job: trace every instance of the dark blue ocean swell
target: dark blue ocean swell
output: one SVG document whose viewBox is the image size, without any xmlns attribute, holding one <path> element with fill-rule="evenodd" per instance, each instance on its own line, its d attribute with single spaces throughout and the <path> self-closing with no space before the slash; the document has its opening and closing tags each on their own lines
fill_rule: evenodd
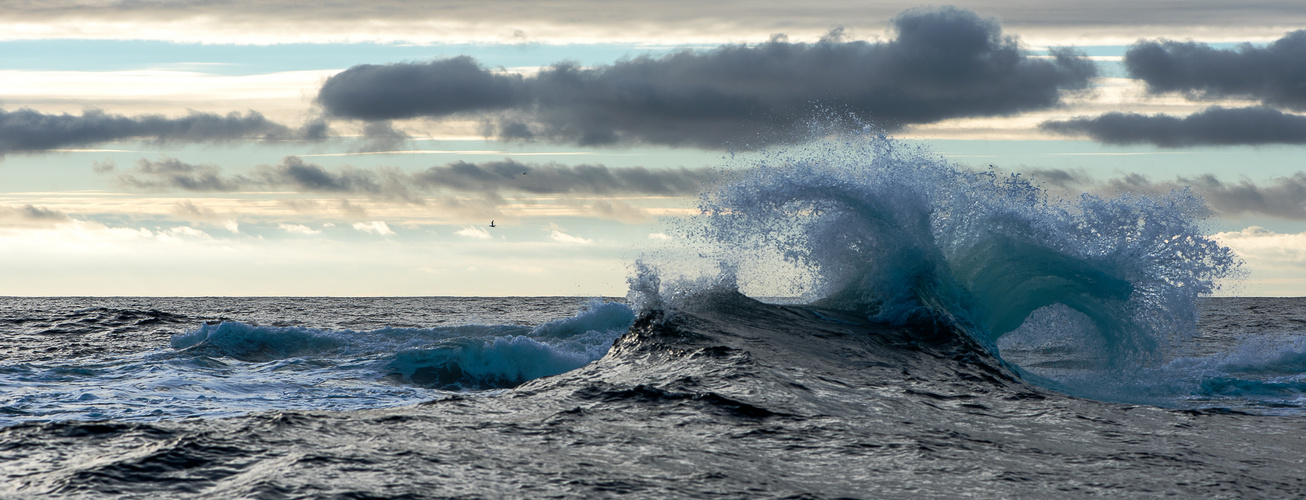
<svg viewBox="0 0 1306 500">
<path fill-rule="evenodd" d="M 387 366 L 402 379 L 421 386 L 449 390 L 502 388 L 512 387 L 533 379 L 562 373 L 582 367 L 606 354 L 612 343 L 634 323 L 635 316 L 630 308 L 620 303 L 593 303 L 589 310 L 574 317 L 550 322 L 536 327 L 525 333 L 494 332 L 488 335 L 477 335 L 472 332 L 442 340 L 430 347 L 408 349 L 398 353 Z"/>
<path fill-rule="evenodd" d="M 620 303 L 593 301 L 587 309 L 573 317 L 552 321 L 533 328 L 513 325 L 468 325 L 433 328 L 386 328 L 368 331 L 329 331 L 299 327 L 264 327 L 235 322 L 203 325 L 194 331 L 173 336 L 172 347 L 208 364 L 223 359 L 252 363 L 272 363 L 278 370 L 319 369 L 326 367 L 369 370 L 380 376 L 397 382 L 444 390 L 478 390 L 512 387 L 532 379 L 561 373 L 581 367 L 605 354 L 615 338 L 627 330 L 636 318 L 630 308 Z"/>
<path fill-rule="evenodd" d="M 205 324 L 193 331 L 173 336 L 171 343 L 172 348 L 210 357 L 228 357 L 243 361 L 262 361 L 314 355 L 326 355 L 340 350 L 349 344 L 348 337 L 356 332 L 330 332 L 298 327 L 264 327 L 229 321 L 216 324 Z"/>
<path fill-rule="evenodd" d="M 923 147 L 907 145 L 881 134 L 842 136 L 751 156 L 725 182 L 701 196 L 702 217 L 685 228 L 704 254 L 710 254 L 718 273 L 739 275 L 719 282 L 737 281 L 741 289 L 756 295 L 787 295 L 748 287 L 781 274 L 790 278 L 784 285 L 818 306 L 860 313 L 878 322 L 899 325 L 943 325 L 965 331 L 997 356 L 1001 339 L 1008 334 L 1042 328 L 1038 335 L 1055 338 L 1065 331 L 1087 332 L 1093 339 L 1075 343 L 1079 362 L 1091 364 L 1095 379 L 1067 378 L 1056 385 L 1074 394 L 1108 380 L 1118 387 L 1174 357 L 1197 330 L 1197 298 L 1217 290 L 1221 280 L 1236 275 L 1239 262 L 1232 252 L 1204 234 L 1200 223 L 1209 212 L 1201 198 L 1184 189 L 1157 197 L 1125 195 L 1110 199 L 1086 194 L 1074 199 L 1051 199 L 1038 186 L 1018 176 L 972 170 L 953 164 Z"/>
</svg>

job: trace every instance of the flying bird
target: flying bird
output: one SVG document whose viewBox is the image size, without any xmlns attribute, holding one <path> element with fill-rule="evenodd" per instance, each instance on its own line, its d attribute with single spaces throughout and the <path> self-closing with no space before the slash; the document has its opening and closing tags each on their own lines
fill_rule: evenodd
<svg viewBox="0 0 1306 500">
<path fill-rule="evenodd" d="M 496 226 L 493 219 L 489 225 L 489 227 L 493 228 L 496 227 Z"/>
</svg>

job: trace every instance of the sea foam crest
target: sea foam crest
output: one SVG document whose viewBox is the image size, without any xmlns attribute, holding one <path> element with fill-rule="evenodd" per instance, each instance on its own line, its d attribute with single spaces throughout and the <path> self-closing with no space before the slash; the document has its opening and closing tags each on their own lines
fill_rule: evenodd
<svg viewBox="0 0 1306 500">
<path fill-rule="evenodd" d="M 960 327 L 997 352 L 997 339 L 1022 327 L 1032 315 L 1060 307 L 1072 312 L 1061 317 L 1089 325 L 1101 341 L 1105 361 L 1116 369 L 1158 362 L 1165 347 L 1196 331 L 1196 297 L 1211 292 L 1239 266 L 1234 254 L 1203 234 L 1198 224 L 1208 211 L 1201 199 L 1185 189 L 1160 197 L 1127 195 L 1115 198 L 1084 195 L 1075 199 L 1051 199 L 1036 185 L 1018 176 L 963 168 L 926 149 L 871 132 L 831 138 L 749 156 L 743 168 L 723 172 L 726 181 L 700 196 L 701 217 L 683 227 L 700 249 L 737 278 L 743 291 L 768 295 L 798 294 L 825 307 L 861 311 L 876 320 L 893 323 L 943 322 Z"/>
</svg>

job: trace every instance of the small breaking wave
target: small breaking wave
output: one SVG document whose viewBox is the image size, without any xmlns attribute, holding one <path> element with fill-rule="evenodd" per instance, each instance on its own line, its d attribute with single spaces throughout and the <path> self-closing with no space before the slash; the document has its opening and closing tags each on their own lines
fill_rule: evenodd
<svg viewBox="0 0 1306 500">
<path fill-rule="evenodd" d="M 220 359 L 227 358 L 250 363 L 265 363 L 300 358 L 311 358 L 330 365 L 345 367 L 364 367 L 378 375 L 397 382 L 444 390 L 477 390 L 512 387 L 529 380 L 573 370 L 603 356 L 616 338 L 627 330 L 634 321 L 634 313 L 623 303 L 595 301 L 574 317 L 552 321 L 532 328 L 512 325 L 469 325 L 435 328 L 387 328 L 369 331 L 328 331 L 298 327 L 271 327 L 232 322 L 204 325 L 193 331 L 173 336 L 172 348 L 189 355 Z"/>
</svg>

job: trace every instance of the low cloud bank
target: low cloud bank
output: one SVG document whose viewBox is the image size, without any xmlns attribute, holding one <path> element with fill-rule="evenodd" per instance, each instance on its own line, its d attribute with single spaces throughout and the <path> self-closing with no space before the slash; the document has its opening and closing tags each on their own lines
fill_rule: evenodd
<svg viewBox="0 0 1306 500">
<path fill-rule="evenodd" d="M 99 173 L 114 174 L 121 185 L 137 190 L 211 192 L 289 190 L 301 192 L 358 195 L 387 200 L 416 201 L 423 194 L 441 192 L 492 194 L 517 192 L 530 194 L 684 196 L 696 194 L 704 183 L 714 180 L 717 172 L 709 168 L 684 168 L 650 169 L 643 167 L 609 167 L 602 165 L 525 164 L 510 159 L 477 163 L 458 161 L 413 173 L 391 168 L 371 170 L 346 167 L 332 170 L 307 162 L 296 156 L 288 156 L 277 165 L 259 165 L 246 174 L 225 175 L 217 165 L 188 163 L 172 158 L 157 160 L 140 159 L 133 168 L 121 170 L 112 165 L 100 166 Z"/>
<path fill-rule="evenodd" d="M 1259 184 L 1248 180 L 1230 181 L 1222 180 L 1211 174 L 1189 177 L 1181 176 L 1171 180 L 1155 180 L 1139 174 L 1132 174 L 1104 180 L 1095 179 L 1082 172 L 1058 169 L 1035 169 L 1025 172 L 1028 176 L 1053 188 L 1073 192 L 1091 192 L 1107 194 L 1129 193 L 1146 195 L 1166 193 L 1176 189 L 1188 188 L 1203 196 L 1208 206 L 1220 215 L 1229 217 L 1244 216 L 1267 216 L 1292 220 L 1306 220 L 1306 172 L 1300 172 Z"/>
<path fill-rule="evenodd" d="M 273 122 L 256 112 L 220 114 L 195 112 L 179 118 L 170 118 L 160 115 L 125 116 L 89 109 L 80 115 L 62 114 L 47 114 L 25 108 L 12 111 L 0 110 L 0 155 L 17 152 L 33 152 L 64 148 L 85 146 L 117 140 L 139 139 L 163 142 L 216 142 L 246 139 L 302 139 L 317 140 L 326 138 L 327 130 L 325 122 L 315 121 L 298 130 Z"/>
<path fill-rule="evenodd" d="M 73 220 L 67 214 L 60 211 L 28 204 L 19 206 L 8 206 L 0 205 L 0 228 L 9 227 L 47 227 Z"/>
<path fill-rule="evenodd" d="M 1215 106 L 1185 117 L 1157 114 L 1153 115 L 1113 112 L 1093 117 L 1077 117 L 1069 120 L 1044 122 L 1039 126 L 1043 130 L 1065 136 L 1087 136 L 1098 142 L 1116 145 L 1148 144 L 1171 148 L 1210 145 L 1306 144 L 1306 116 L 1282 112 L 1268 107 L 1226 108 Z"/>
</svg>

